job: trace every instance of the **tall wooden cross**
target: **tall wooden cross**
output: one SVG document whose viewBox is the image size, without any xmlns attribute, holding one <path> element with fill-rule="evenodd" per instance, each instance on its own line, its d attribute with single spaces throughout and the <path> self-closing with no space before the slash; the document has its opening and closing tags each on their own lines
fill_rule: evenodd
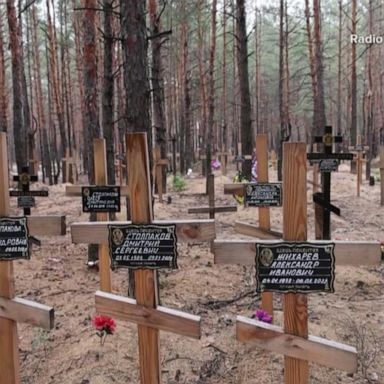
<svg viewBox="0 0 384 384">
<path fill-rule="evenodd" d="M 307 293 L 316 291 L 333 292 L 334 264 L 341 265 L 379 265 L 381 257 L 380 242 L 327 242 L 323 241 L 307 242 L 306 143 L 284 143 L 283 166 L 283 188 L 284 192 L 283 213 L 283 241 L 273 241 L 253 242 L 236 240 L 214 241 L 215 264 L 237 263 L 244 265 L 256 265 L 257 286 L 259 291 L 277 291 L 284 292 L 284 330 L 277 326 L 239 316 L 237 317 L 236 334 L 238 340 L 244 342 L 252 342 L 268 350 L 285 355 L 285 367 L 284 371 L 286 384 L 307 384 L 309 380 L 309 361 L 329 367 L 355 373 L 357 366 L 357 353 L 356 348 L 309 335 L 308 333 Z"/>
<path fill-rule="evenodd" d="M 356 147 L 350 146 L 348 147 L 349 151 L 355 155 L 354 161 L 355 160 L 356 161 L 357 175 L 357 197 L 360 197 L 360 188 L 362 183 L 363 167 L 363 163 L 366 163 L 366 160 L 364 158 L 366 151 L 369 150 L 369 146 L 363 146 L 362 144 L 362 140 L 361 135 L 357 135 Z"/>
<path fill-rule="evenodd" d="M 159 384 L 161 380 L 161 371 L 159 353 L 159 330 L 164 330 L 196 338 L 200 338 L 200 318 L 174 310 L 158 306 L 158 289 L 157 276 L 155 268 L 170 264 L 169 259 L 173 265 L 178 262 L 166 252 L 171 252 L 174 257 L 177 252 L 175 243 L 180 241 L 191 242 L 212 241 L 215 236 L 214 220 L 176 221 L 153 221 L 153 215 L 147 140 L 146 133 L 127 134 L 127 146 L 128 182 L 131 204 L 131 212 L 132 222 L 118 222 L 74 223 L 71 227 L 73 243 L 105 244 L 109 246 L 113 262 L 116 266 L 135 267 L 135 286 L 136 300 L 134 300 L 104 292 L 96 292 L 96 308 L 97 312 L 107 315 L 113 316 L 117 319 L 138 323 L 140 374 L 140 380 L 142 384 Z M 158 236 L 158 242 L 149 239 Z"/>
<path fill-rule="evenodd" d="M 211 175 L 207 175 L 208 203 L 208 207 L 205 206 L 189 208 L 188 211 L 189 214 L 208 213 L 211 220 L 215 218 L 215 213 L 233 212 L 237 211 L 237 206 L 233 205 L 215 206 L 215 178 L 214 174 L 209 174 Z"/>
<path fill-rule="evenodd" d="M 352 160 L 354 156 L 350 153 L 333 153 L 332 150 L 333 143 L 342 143 L 342 136 L 332 136 L 332 126 L 326 126 L 324 136 L 315 136 L 314 141 L 316 143 L 323 144 L 323 153 L 309 153 L 307 156 L 308 160 L 320 162 L 319 166 L 321 174 L 322 184 L 322 192 L 319 192 L 313 195 L 313 200 L 315 204 L 316 236 L 317 239 L 330 239 L 331 228 L 330 223 L 330 213 L 332 212 L 340 216 L 340 209 L 331 204 L 331 171 L 337 170 L 338 160 Z"/>
<path fill-rule="evenodd" d="M 164 191 L 163 184 L 164 167 L 166 167 L 169 165 L 169 161 L 167 158 L 163 159 L 161 157 L 161 150 L 159 146 L 156 146 L 153 151 L 153 159 L 154 163 L 153 168 L 153 173 L 154 181 L 159 198 L 159 202 L 162 203 L 163 201 L 163 195 Z"/>
<path fill-rule="evenodd" d="M 96 212 L 96 221 L 109 221 L 108 212 L 120 212 L 120 196 L 128 196 L 128 188 L 125 186 L 114 186 L 108 185 L 107 166 L 106 143 L 105 139 L 94 139 L 93 143 L 94 155 L 94 164 L 95 180 L 96 186 L 86 185 L 66 186 L 66 196 L 82 196 L 83 212 Z M 99 245 L 98 249 L 99 263 L 100 287 L 101 291 L 111 292 L 110 264 L 108 247 L 105 245 Z"/>
<path fill-rule="evenodd" d="M 0 383 L 13 384 L 20 384 L 20 365 L 18 343 L 17 323 L 23 322 L 46 329 L 52 329 L 54 325 L 54 312 L 53 308 L 20 298 L 15 297 L 15 285 L 13 260 L 29 258 L 30 251 L 28 237 L 44 235 L 62 235 L 66 234 L 65 217 L 9 217 L 9 185 L 6 134 L 1 131 L 0 136 L 0 363 Z"/>
</svg>

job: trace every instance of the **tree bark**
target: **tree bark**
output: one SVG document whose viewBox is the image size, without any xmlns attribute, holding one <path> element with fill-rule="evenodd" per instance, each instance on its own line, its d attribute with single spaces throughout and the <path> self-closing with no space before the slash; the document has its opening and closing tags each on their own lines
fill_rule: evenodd
<svg viewBox="0 0 384 384">
<path fill-rule="evenodd" d="M 7 86 L 6 81 L 5 64 L 4 49 L 3 24 L 3 20 L 1 17 L 0 22 L 0 131 L 7 132 L 8 130 L 8 119 L 7 114 L 8 104 L 6 92 Z"/>
</svg>

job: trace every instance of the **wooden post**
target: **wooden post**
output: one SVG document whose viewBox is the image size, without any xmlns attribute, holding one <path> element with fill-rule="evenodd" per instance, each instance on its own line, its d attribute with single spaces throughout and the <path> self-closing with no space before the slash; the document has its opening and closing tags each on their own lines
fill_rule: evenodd
<svg viewBox="0 0 384 384">
<path fill-rule="evenodd" d="M 269 182 L 268 173 L 268 134 L 260 134 L 256 136 L 256 148 L 257 170 L 257 178 L 258 182 Z M 259 227 L 263 230 L 270 231 L 271 228 L 270 223 L 270 211 L 268 207 L 261 207 L 258 209 L 259 215 Z M 263 292 L 261 296 L 261 303 L 262 309 L 269 313 L 273 317 L 273 296 L 272 292 Z"/>
<path fill-rule="evenodd" d="M 357 197 L 360 197 L 360 188 L 362 181 L 362 160 L 363 160 L 361 151 L 358 151 L 357 156 L 357 161 L 356 159 L 357 165 Z M 361 135 L 359 135 L 358 134 L 356 146 L 361 146 Z"/>
<path fill-rule="evenodd" d="M 214 174 L 209 174 L 208 173 L 207 178 L 208 200 L 208 204 L 210 209 L 209 215 L 210 219 L 214 219 L 215 217 L 215 209 L 214 211 L 215 203 L 215 187 Z"/>
<path fill-rule="evenodd" d="M 380 171 L 381 189 L 381 206 L 383 206 L 384 204 L 384 146 L 380 146 Z"/>
<path fill-rule="evenodd" d="M 20 377 L 19 370 L 20 366 L 18 348 L 17 322 L 0 317 L 0 359 L 1 363 L 0 376 L 0 383 L 15 384 L 20 382 Z M 7 146 L 6 133 L 0 132 L 0 217 L 9 215 L 9 186 L 8 169 Z M 15 295 L 14 282 L 13 265 L 13 261 L 0 261 L 0 296 L 9 299 L 13 299 Z"/>
<path fill-rule="evenodd" d="M 148 224 L 152 222 L 153 216 L 149 164 L 146 133 L 136 133 L 126 135 L 127 162 L 130 166 L 128 174 L 128 184 L 130 192 L 131 206 L 131 216 L 133 224 Z M 159 330 L 146 326 L 138 325 L 139 348 L 140 370 L 141 383 L 146 384 L 160 384 L 161 380 L 161 375 L 159 353 Z M 158 301 L 156 271 L 148 269 L 140 269 L 135 271 L 135 289 L 137 304 L 147 308 L 156 308 Z"/>
<path fill-rule="evenodd" d="M 105 139 L 94 139 L 94 159 L 95 181 L 96 185 L 101 186 L 108 185 L 107 172 L 107 166 L 106 143 Z M 100 285 L 100 290 L 108 292 L 111 292 L 110 262 L 108 245 L 98 245 L 99 263 Z M 108 212 L 97 212 L 96 215 L 96 221 L 109 221 Z"/>
<path fill-rule="evenodd" d="M 283 188 L 284 192 L 283 211 L 283 239 L 290 241 L 303 241 L 307 240 L 307 203 L 306 180 L 307 169 L 306 168 L 306 147 L 305 143 L 284 143 L 283 150 Z M 303 294 L 287 293 L 284 296 L 284 331 L 286 333 L 304 338 L 308 338 L 307 296 Z M 308 384 L 309 376 L 308 362 L 290 357 L 285 357 L 285 384 Z"/>
</svg>

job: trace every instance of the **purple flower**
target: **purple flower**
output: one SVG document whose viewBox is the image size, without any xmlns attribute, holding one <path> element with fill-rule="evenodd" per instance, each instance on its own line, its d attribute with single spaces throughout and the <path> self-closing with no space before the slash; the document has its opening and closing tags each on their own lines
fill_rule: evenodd
<svg viewBox="0 0 384 384">
<path fill-rule="evenodd" d="M 270 315 L 265 311 L 261 309 L 260 309 L 256 311 L 255 317 L 260 321 L 268 323 L 272 323 L 273 317 Z"/>
</svg>

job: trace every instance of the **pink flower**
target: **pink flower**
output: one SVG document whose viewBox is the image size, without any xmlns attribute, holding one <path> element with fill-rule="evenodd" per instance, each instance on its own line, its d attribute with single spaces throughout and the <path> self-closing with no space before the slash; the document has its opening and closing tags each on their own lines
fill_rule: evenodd
<svg viewBox="0 0 384 384">
<path fill-rule="evenodd" d="M 264 322 L 268 323 L 272 323 L 273 317 L 270 315 L 265 311 L 261 309 L 260 309 L 256 311 L 255 316 L 258 320 Z"/>
</svg>

